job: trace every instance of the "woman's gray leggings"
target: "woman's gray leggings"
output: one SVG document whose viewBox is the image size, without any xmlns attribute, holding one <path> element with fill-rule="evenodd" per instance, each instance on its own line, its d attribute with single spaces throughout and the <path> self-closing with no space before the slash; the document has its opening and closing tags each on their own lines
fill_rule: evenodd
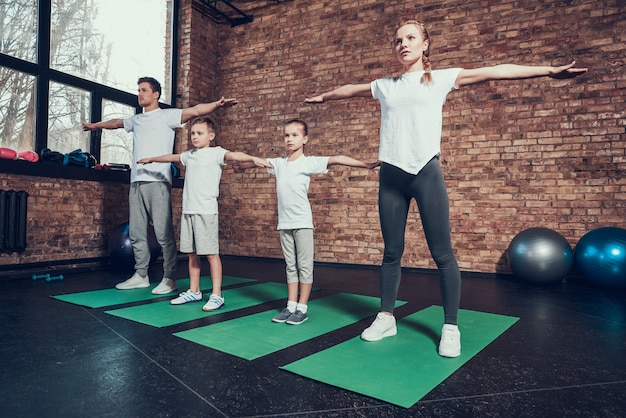
<svg viewBox="0 0 626 418">
<path fill-rule="evenodd" d="M 451 245 L 448 196 L 438 158 L 434 158 L 416 175 L 410 174 L 394 166 L 383 163 L 380 170 L 379 205 L 379 213 L 382 233 L 384 241 L 384 256 L 381 271 L 381 311 L 393 312 L 401 277 L 401 260 L 404 249 L 405 232 L 409 207 L 411 199 L 416 199 L 427 244 L 439 271 L 441 293 L 444 311 L 444 323 L 456 325 L 461 293 L 461 280 L 460 271 Z"/>
</svg>

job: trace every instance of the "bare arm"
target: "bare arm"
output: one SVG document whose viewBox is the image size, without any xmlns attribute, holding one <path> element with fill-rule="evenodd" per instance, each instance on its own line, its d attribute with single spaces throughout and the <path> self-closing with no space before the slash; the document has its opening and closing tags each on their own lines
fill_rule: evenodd
<svg viewBox="0 0 626 418">
<path fill-rule="evenodd" d="M 220 97 L 222 98 L 214 102 L 197 104 L 197 105 L 183 109 L 182 113 L 181 122 L 186 122 L 192 118 L 197 117 L 208 114 L 213 112 L 219 108 L 224 107 L 228 107 L 233 106 L 237 104 L 237 100 L 233 98 L 228 98 Z"/>
<path fill-rule="evenodd" d="M 365 84 L 351 84 L 345 85 L 328 92 L 309 98 L 305 98 L 305 103 L 321 103 L 330 100 L 339 100 L 354 97 L 372 97 L 371 92 L 370 83 Z"/>
<path fill-rule="evenodd" d="M 352 167 L 365 168 L 372 169 L 380 165 L 379 161 L 367 163 L 355 159 L 347 156 L 340 155 L 338 156 L 331 156 L 328 162 L 328 166 L 337 165 L 342 165 Z"/>
<path fill-rule="evenodd" d="M 272 165 L 266 160 L 262 158 L 251 156 L 245 153 L 241 152 L 227 152 L 224 157 L 225 160 L 235 162 L 237 168 L 244 168 L 261 167 L 272 168 Z"/>
<path fill-rule="evenodd" d="M 83 131 L 92 131 L 102 129 L 115 129 L 124 128 L 123 119 L 113 119 L 94 123 L 83 123 L 82 125 Z"/>
<path fill-rule="evenodd" d="M 171 162 L 180 162 L 180 154 L 166 154 L 166 155 L 144 158 L 137 161 L 140 164 L 145 164 L 155 162 L 166 162 L 164 163 Z"/>
<path fill-rule="evenodd" d="M 473 69 L 465 69 L 460 72 L 456 80 L 456 86 L 459 87 L 495 80 L 512 80 L 533 78 L 547 76 L 558 79 L 575 77 L 586 72 L 588 68 L 574 68 L 575 60 L 567 65 L 557 67 L 547 66 L 526 66 L 511 64 L 504 64 L 488 67 L 484 67 Z"/>
</svg>

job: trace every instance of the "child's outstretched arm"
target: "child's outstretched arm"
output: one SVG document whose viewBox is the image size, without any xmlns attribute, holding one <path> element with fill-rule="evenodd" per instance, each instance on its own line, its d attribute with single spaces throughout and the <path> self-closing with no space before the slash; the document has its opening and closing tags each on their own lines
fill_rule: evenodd
<svg viewBox="0 0 626 418">
<path fill-rule="evenodd" d="M 235 162 L 236 168 L 247 168 L 258 167 L 273 168 L 273 166 L 265 159 L 258 157 L 249 155 L 245 153 L 241 152 L 227 152 L 224 157 L 225 160 Z"/>
<path fill-rule="evenodd" d="M 180 154 L 168 154 L 164 155 L 158 156 L 153 157 L 143 158 L 137 161 L 138 164 L 146 164 L 154 162 L 170 162 L 179 163 L 180 161 Z"/>
<path fill-rule="evenodd" d="M 309 98 L 305 98 L 305 103 L 321 103 L 330 100 L 339 100 L 354 97 L 372 97 L 370 85 L 369 83 L 365 84 L 351 84 L 345 85 L 328 92 Z"/>
<path fill-rule="evenodd" d="M 115 129 L 124 127 L 123 119 L 112 119 L 110 120 L 92 123 L 82 123 L 82 127 L 83 131 L 92 131 L 102 129 Z"/>
<path fill-rule="evenodd" d="M 220 108 L 233 106 L 237 104 L 237 100 L 233 98 L 227 98 L 221 97 L 220 99 L 214 102 L 197 104 L 197 105 L 183 109 L 181 118 L 182 122 L 186 122 L 192 118 L 202 116 L 211 113 Z"/>
<path fill-rule="evenodd" d="M 380 165 L 380 161 L 366 163 L 356 159 L 346 156 L 341 155 L 329 157 L 328 166 L 337 165 L 341 165 L 353 167 L 372 169 Z"/>
<path fill-rule="evenodd" d="M 495 80 L 511 80 L 524 79 L 548 76 L 556 79 L 572 78 L 587 72 L 587 68 L 574 68 L 575 60 L 569 64 L 557 67 L 549 66 L 529 66 L 510 64 L 504 64 L 488 67 L 484 67 L 473 69 L 465 69 L 460 72 L 456 80 L 456 86 L 459 87 Z"/>
</svg>

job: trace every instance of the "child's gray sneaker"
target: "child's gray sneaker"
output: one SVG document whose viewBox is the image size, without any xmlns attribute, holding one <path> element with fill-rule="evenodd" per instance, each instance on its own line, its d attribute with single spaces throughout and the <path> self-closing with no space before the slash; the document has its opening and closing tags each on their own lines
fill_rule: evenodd
<svg viewBox="0 0 626 418">
<path fill-rule="evenodd" d="M 293 313 L 288 308 L 284 308 L 279 314 L 275 315 L 272 319 L 273 322 L 282 323 L 284 323 Z"/>
<path fill-rule="evenodd" d="M 308 318 L 307 314 L 300 311 L 301 310 L 296 310 L 294 313 L 289 316 L 285 322 L 288 324 L 293 325 L 297 325 L 301 324 L 307 320 Z"/>
</svg>

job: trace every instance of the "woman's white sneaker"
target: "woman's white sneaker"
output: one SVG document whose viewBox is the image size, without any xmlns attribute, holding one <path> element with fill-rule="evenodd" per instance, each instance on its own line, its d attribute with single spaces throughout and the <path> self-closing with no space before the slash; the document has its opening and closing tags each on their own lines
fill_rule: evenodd
<svg viewBox="0 0 626 418">
<path fill-rule="evenodd" d="M 386 337 L 397 335 L 397 330 L 395 317 L 392 315 L 388 315 L 380 311 L 377 315 L 371 326 L 364 330 L 361 335 L 361 338 L 366 341 L 378 341 Z"/>
<path fill-rule="evenodd" d="M 448 357 L 452 358 L 460 356 L 461 352 L 461 335 L 457 325 L 444 324 L 442 329 L 442 333 L 440 342 L 438 350 L 439 355 L 443 357 Z"/>
</svg>

